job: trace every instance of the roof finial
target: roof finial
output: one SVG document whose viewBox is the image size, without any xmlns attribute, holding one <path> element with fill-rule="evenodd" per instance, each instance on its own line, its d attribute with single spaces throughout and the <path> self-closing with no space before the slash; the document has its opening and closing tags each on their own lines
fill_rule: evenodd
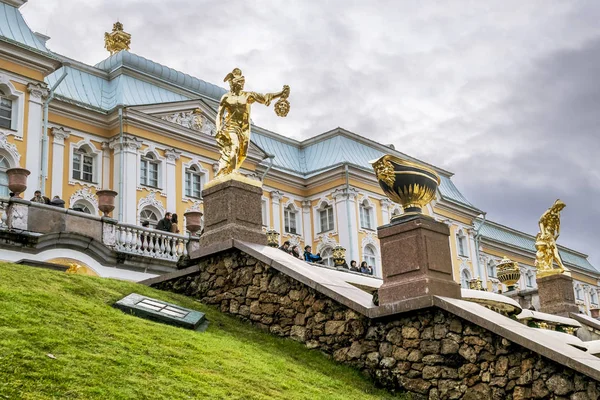
<svg viewBox="0 0 600 400">
<path fill-rule="evenodd" d="M 131 41 L 131 35 L 123 30 L 123 24 L 118 21 L 113 25 L 113 29 L 111 33 L 105 32 L 105 47 L 112 55 L 122 50 L 129 50 Z"/>
</svg>

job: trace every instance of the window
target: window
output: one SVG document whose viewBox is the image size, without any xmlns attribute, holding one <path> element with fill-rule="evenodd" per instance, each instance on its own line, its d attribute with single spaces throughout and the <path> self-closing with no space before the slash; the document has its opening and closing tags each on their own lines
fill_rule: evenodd
<svg viewBox="0 0 600 400">
<path fill-rule="evenodd" d="M 319 211 L 320 225 L 320 233 L 324 232 L 329 231 L 334 229 L 333 210 L 333 207 L 330 206 L 323 202 Z"/>
<path fill-rule="evenodd" d="M 295 234 L 297 233 L 297 212 L 291 204 L 284 209 L 284 228 L 286 233 L 290 233 Z"/>
<path fill-rule="evenodd" d="M 10 168 L 10 165 L 7 158 L 0 153 L 0 197 L 9 197 L 10 192 L 8 186 L 8 176 L 6 170 Z"/>
<path fill-rule="evenodd" d="M 576 301 L 577 300 L 583 300 L 583 291 L 579 285 L 578 284 L 575 288 Z"/>
<path fill-rule="evenodd" d="M 12 109 L 13 105 L 13 101 L 6 97 L 2 94 L 0 97 L 0 127 L 8 129 L 11 129 L 12 123 L 12 115 L 13 111 Z"/>
<path fill-rule="evenodd" d="M 195 165 L 185 170 L 185 193 L 187 197 L 201 198 L 202 186 L 202 181 L 203 175 L 199 168 Z"/>
<path fill-rule="evenodd" d="M 331 247 L 326 247 L 320 253 L 323 260 L 323 264 L 326 265 L 330 266 L 334 266 L 333 257 L 333 251 Z"/>
<path fill-rule="evenodd" d="M 143 185 L 158 188 L 159 184 L 159 165 L 160 163 L 152 153 L 149 153 L 142 157 L 141 161 L 140 178 L 140 183 Z"/>
<path fill-rule="evenodd" d="M 463 269 L 462 273 L 461 274 L 461 288 L 465 289 L 469 289 L 469 281 L 471 280 L 471 276 L 469 271 L 467 270 L 469 269 Z"/>
<path fill-rule="evenodd" d="M 78 200 L 72 207 L 72 209 L 78 211 L 83 212 L 89 214 L 94 214 L 94 213 L 90 207 L 84 203 L 79 201 Z"/>
<path fill-rule="evenodd" d="M 373 208 L 369 204 L 367 200 L 364 200 L 360 206 L 360 224 L 361 228 L 368 229 L 373 229 Z"/>
<path fill-rule="evenodd" d="M 466 238 L 461 229 L 457 235 L 457 240 L 458 252 L 459 256 L 467 257 L 466 244 Z"/>
<path fill-rule="evenodd" d="M 596 290 L 594 289 L 593 288 L 590 292 L 590 302 L 592 305 L 596 305 L 598 304 L 598 300 Z"/>
<path fill-rule="evenodd" d="M 376 263 L 376 252 L 373 246 L 369 245 L 366 245 L 363 251 L 363 261 L 367 261 L 367 265 L 371 266 L 375 271 Z"/>
<path fill-rule="evenodd" d="M 488 277 L 492 278 L 496 278 L 496 266 L 494 262 L 495 261 L 490 260 L 487 265 L 488 273 Z"/>
<path fill-rule="evenodd" d="M 266 199 L 262 199 L 262 225 L 265 227 L 269 226 L 268 225 L 268 203 Z"/>
<path fill-rule="evenodd" d="M 526 284 L 526 285 L 528 288 L 532 288 L 533 286 L 533 273 L 530 271 L 528 271 L 525 276 Z"/>
<path fill-rule="evenodd" d="M 140 223 L 147 222 L 145 221 L 149 222 L 150 227 L 155 228 L 159 220 L 158 214 L 152 210 L 148 208 L 145 208 L 141 210 L 140 215 Z"/>
<path fill-rule="evenodd" d="M 92 152 L 85 146 L 75 150 L 73 155 L 72 174 L 72 178 L 78 180 L 89 182 L 94 182 L 94 156 Z"/>
</svg>

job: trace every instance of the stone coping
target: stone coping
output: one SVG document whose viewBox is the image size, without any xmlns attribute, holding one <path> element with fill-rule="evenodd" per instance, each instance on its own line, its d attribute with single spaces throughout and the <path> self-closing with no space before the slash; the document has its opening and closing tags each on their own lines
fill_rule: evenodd
<svg viewBox="0 0 600 400">
<path fill-rule="evenodd" d="M 596 340 L 592 341 L 582 342 L 582 345 L 586 347 L 588 353 L 593 355 L 597 357 L 598 356 L 600 355 L 600 340 Z"/>
<path fill-rule="evenodd" d="M 600 321 L 585 314 L 571 313 L 570 312 L 570 317 L 575 320 L 586 326 L 590 327 L 595 330 L 600 331 Z"/>
<path fill-rule="evenodd" d="M 348 278 L 353 275 L 316 267 L 289 255 L 276 248 L 233 240 L 212 247 L 213 254 L 233 248 L 240 250 L 288 276 L 308 286 L 342 304 L 372 319 L 389 317 L 398 314 L 433 307 L 440 308 L 560 364 L 600 381 L 600 359 L 567 343 L 562 336 L 536 334 L 538 330 L 531 328 L 520 322 L 504 316 L 481 305 L 470 301 L 436 296 L 425 296 L 379 306 L 374 305 L 371 295 L 346 282 Z M 199 267 L 196 266 L 140 282 L 147 285 L 151 285 L 187 275 L 199 271 Z M 550 315 L 558 321 L 570 320 L 569 326 L 577 321 Z M 382 280 L 361 276 L 362 279 L 380 282 Z M 206 248 L 206 256 L 211 254 Z M 550 314 L 538 313 L 543 316 Z"/>
<path fill-rule="evenodd" d="M 548 335 L 577 348 L 583 351 L 587 351 L 587 347 L 582 340 L 575 336 L 567 333 L 552 330 L 548 329 L 536 328 L 532 328 L 538 333 L 544 335 Z"/>
<path fill-rule="evenodd" d="M 522 320 L 532 320 L 549 322 L 555 324 L 579 328 L 582 327 L 580 323 L 574 319 L 541 312 L 537 311 L 527 310 L 523 310 L 518 316 L 517 314 L 517 319 Z"/>
<path fill-rule="evenodd" d="M 518 314 L 518 312 L 522 311 L 522 307 L 518 302 L 511 298 L 497 293 L 479 290 L 467 289 L 461 289 L 461 295 L 463 299 L 491 305 L 500 305 L 506 307 L 504 308 L 515 310 Z"/>
</svg>

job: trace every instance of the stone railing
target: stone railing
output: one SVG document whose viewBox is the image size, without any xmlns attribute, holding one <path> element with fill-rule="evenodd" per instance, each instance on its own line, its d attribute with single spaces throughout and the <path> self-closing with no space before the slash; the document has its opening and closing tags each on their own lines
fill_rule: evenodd
<svg viewBox="0 0 600 400">
<path fill-rule="evenodd" d="M 188 236 L 181 235 L 167 232 L 148 229 L 134 225 L 124 224 L 119 223 L 115 225 L 115 240 L 105 244 L 113 247 L 116 251 L 162 259 L 176 261 L 182 256 L 187 256 L 188 252 L 187 247 L 189 240 Z"/>
<path fill-rule="evenodd" d="M 8 203 L 8 199 L 0 199 L 0 230 L 3 230 L 8 229 L 8 215 L 7 211 L 9 202 Z"/>
</svg>

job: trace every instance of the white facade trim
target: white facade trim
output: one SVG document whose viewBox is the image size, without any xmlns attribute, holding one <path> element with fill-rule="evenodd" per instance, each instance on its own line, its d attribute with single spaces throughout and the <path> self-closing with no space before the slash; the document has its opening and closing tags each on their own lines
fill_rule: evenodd
<svg viewBox="0 0 600 400">
<path fill-rule="evenodd" d="M 79 184 L 83 186 L 92 187 L 99 189 L 101 188 L 102 173 L 103 153 L 102 149 L 98 149 L 89 139 L 85 138 L 76 143 L 70 143 L 69 160 L 69 178 L 68 183 L 71 185 Z M 85 145 L 92 152 L 93 158 L 93 181 L 89 182 L 73 178 L 73 160 L 75 151 L 79 149 Z M 52 195 L 56 195 L 54 192 Z"/>
<path fill-rule="evenodd" d="M 69 208 L 73 208 L 74 204 L 78 202 L 83 202 L 89 208 L 93 210 L 93 215 L 98 215 L 99 211 L 98 207 L 98 203 L 96 195 L 92 193 L 89 187 L 85 187 L 80 189 L 79 189 L 73 193 L 69 200 Z"/>
<path fill-rule="evenodd" d="M 194 203 L 198 201 L 202 202 L 202 198 L 188 197 L 186 194 L 186 179 L 185 181 L 186 170 L 196 166 L 199 170 L 202 175 L 201 180 L 201 192 L 208 181 L 209 177 L 209 171 L 205 168 L 203 166 L 200 159 L 197 157 L 193 157 L 190 161 L 186 163 L 182 163 L 181 173 L 182 179 L 182 185 L 181 198 L 184 203 L 190 202 Z"/>
</svg>

